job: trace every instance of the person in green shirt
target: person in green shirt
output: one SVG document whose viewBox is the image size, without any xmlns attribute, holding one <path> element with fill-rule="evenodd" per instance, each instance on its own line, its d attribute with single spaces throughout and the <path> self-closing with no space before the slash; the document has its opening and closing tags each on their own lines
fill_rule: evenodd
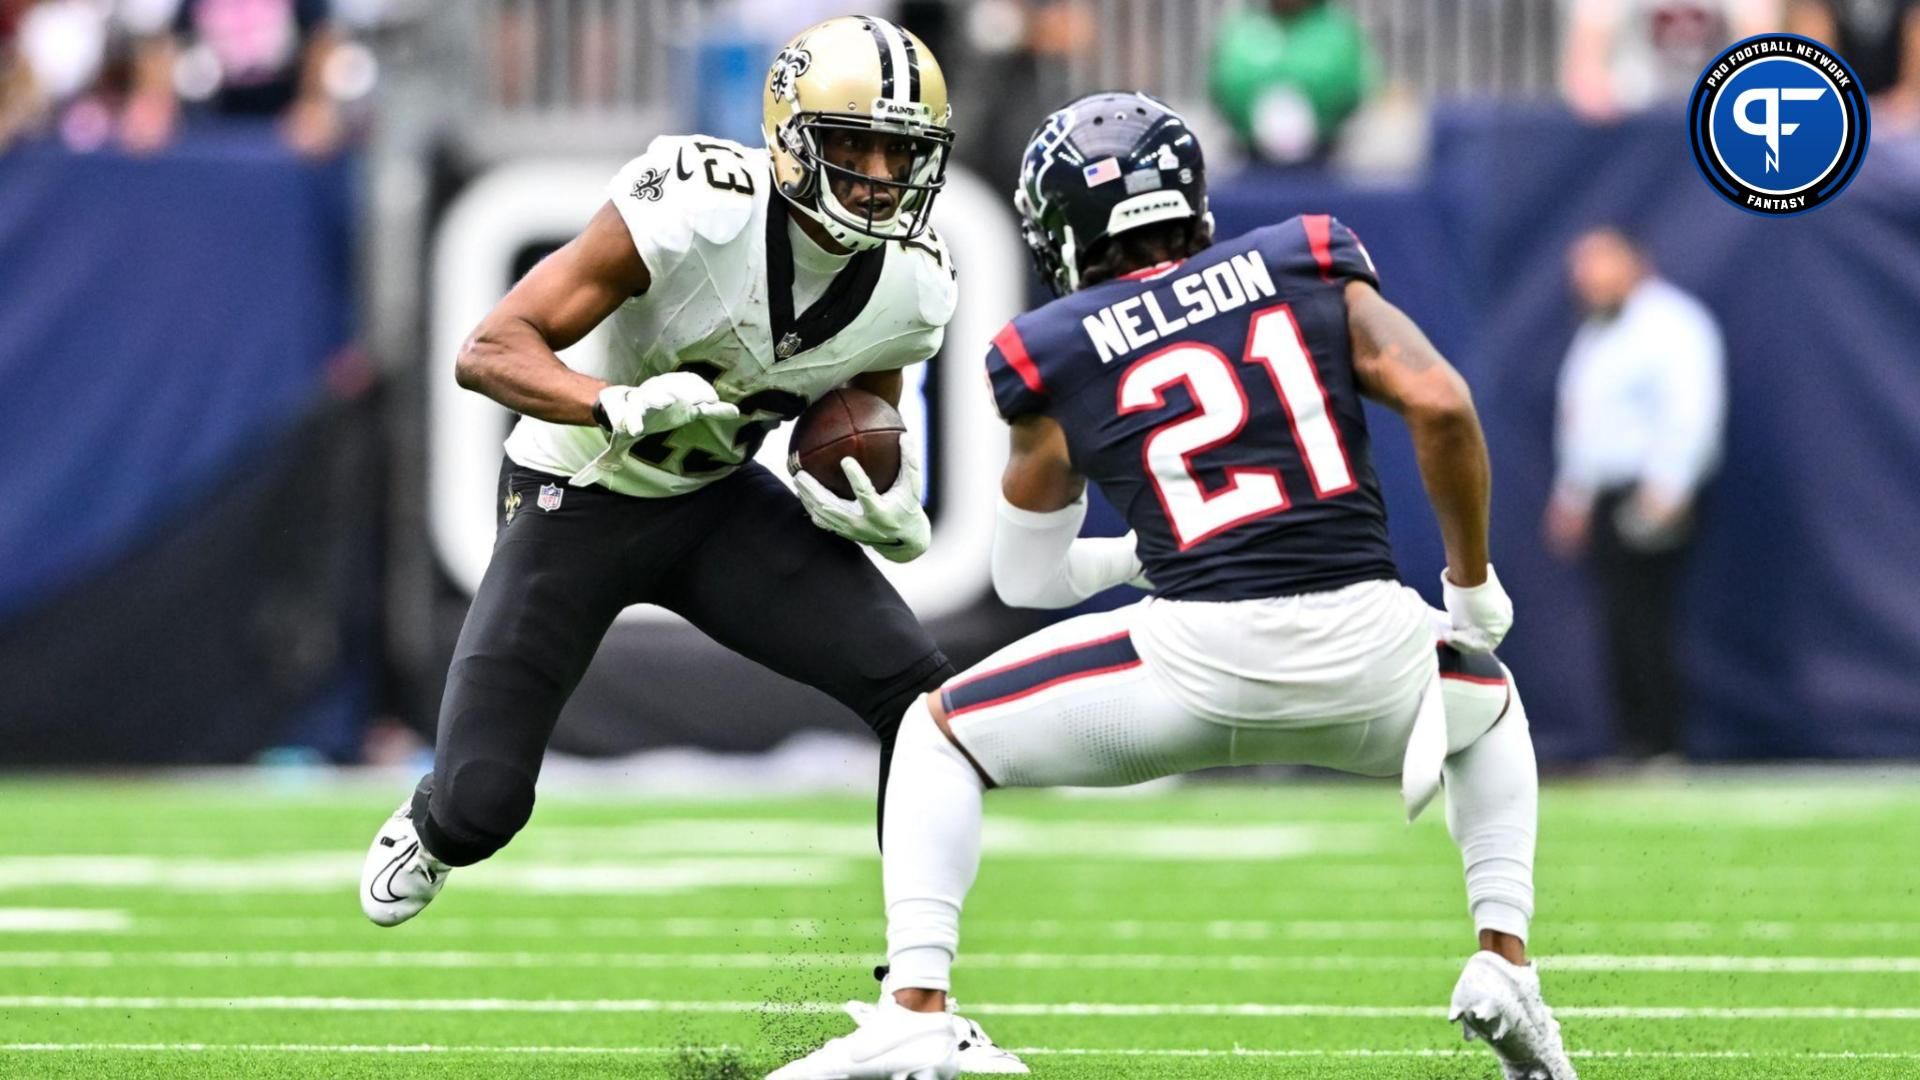
<svg viewBox="0 0 1920 1080">
<path fill-rule="evenodd" d="M 1308 161 L 1324 153 L 1343 122 L 1354 113 L 1375 81 L 1376 60 L 1364 32 L 1349 10 L 1328 0 L 1267 0 L 1236 9 L 1223 20 L 1214 48 L 1209 79 L 1212 100 L 1250 151 L 1263 160 L 1286 164 Z"/>
</svg>

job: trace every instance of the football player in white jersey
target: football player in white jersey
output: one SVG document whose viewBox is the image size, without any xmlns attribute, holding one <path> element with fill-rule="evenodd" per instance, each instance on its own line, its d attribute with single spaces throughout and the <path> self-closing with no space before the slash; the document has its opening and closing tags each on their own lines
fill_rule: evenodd
<svg viewBox="0 0 1920 1080">
<path fill-rule="evenodd" d="M 752 458 L 765 434 L 835 387 L 856 386 L 898 403 L 903 369 L 937 352 L 956 301 L 955 270 L 927 218 L 944 179 L 952 136 L 946 79 L 925 44 L 885 19 L 849 15 L 802 31 L 774 59 L 763 96 L 765 148 L 698 136 L 659 138 L 611 180 L 606 201 L 581 233 L 517 282 L 461 347 L 457 380 L 522 416 L 506 444 L 497 544 L 456 645 L 440 713 L 434 770 L 378 832 L 363 868 L 360 901 L 368 918 L 386 927 L 411 919 L 442 889 L 451 869 L 487 859 L 528 821 L 544 750 L 561 710 L 619 610 L 644 602 L 674 610 L 719 642 L 779 673 L 822 690 L 858 713 L 882 739 L 882 793 L 894 733 L 907 706 L 954 670 L 859 545 L 899 562 L 916 558 L 930 543 L 917 463 L 905 442 L 900 477 L 884 492 L 853 476 L 857 499 L 840 499 L 802 473 L 799 498 Z M 1027 1072 L 965 1020 L 953 1018 L 969 1071 Z M 613 339 L 605 355 L 572 368 L 555 355 L 610 318 Z"/>
</svg>

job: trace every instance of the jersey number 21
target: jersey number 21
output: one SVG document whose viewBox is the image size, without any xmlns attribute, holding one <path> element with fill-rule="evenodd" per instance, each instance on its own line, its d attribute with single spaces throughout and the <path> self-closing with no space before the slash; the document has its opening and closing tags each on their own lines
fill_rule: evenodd
<svg viewBox="0 0 1920 1080">
<path fill-rule="evenodd" d="M 1221 351 L 1203 343 L 1187 342 L 1165 348 L 1140 360 L 1122 375 L 1117 402 L 1121 414 L 1166 407 L 1164 391 L 1184 382 L 1194 403 L 1194 410 L 1150 432 L 1143 451 L 1150 478 L 1183 551 L 1244 522 L 1285 510 L 1291 504 L 1278 468 L 1257 466 L 1230 466 L 1225 470 L 1228 482 L 1216 491 L 1207 491 L 1191 463 L 1194 456 L 1232 442 L 1249 421 L 1250 403 L 1235 366 Z M 1354 489 L 1357 485 L 1325 392 L 1291 307 L 1280 305 L 1254 313 L 1242 362 L 1266 372 L 1286 413 L 1317 498 L 1328 498 Z"/>
</svg>

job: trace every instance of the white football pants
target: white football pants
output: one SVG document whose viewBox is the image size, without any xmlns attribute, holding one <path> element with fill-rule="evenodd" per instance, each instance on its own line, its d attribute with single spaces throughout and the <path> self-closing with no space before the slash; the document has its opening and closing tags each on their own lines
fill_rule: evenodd
<svg viewBox="0 0 1920 1080">
<path fill-rule="evenodd" d="M 1526 937 L 1531 914 L 1537 779 L 1526 717 L 1508 671 L 1491 657 L 1468 657 L 1436 644 L 1446 618 L 1396 582 L 1369 582 L 1334 591 L 1282 598 L 1216 603 L 1156 600 L 1064 621 L 1017 642 L 949 681 L 940 693 L 945 730 L 921 701 L 904 717 L 886 799 L 884 878 L 889 922 L 890 988 L 948 989 L 962 903 L 978 869 L 982 795 L 987 786 L 1118 786 L 1224 764 L 1310 764 L 1376 777 L 1397 774 L 1424 695 L 1437 683 L 1446 712 L 1448 823 L 1466 863 L 1469 905 L 1477 927 Z"/>
</svg>

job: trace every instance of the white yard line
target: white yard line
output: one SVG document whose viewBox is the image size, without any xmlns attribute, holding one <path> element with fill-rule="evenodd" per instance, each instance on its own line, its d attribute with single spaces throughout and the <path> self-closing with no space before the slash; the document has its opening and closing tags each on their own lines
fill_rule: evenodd
<svg viewBox="0 0 1920 1080">
<path fill-rule="evenodd" d="M 0 1008 L 39 1009 L 542 1013 L 655 1013 L 710 1014 L 778 1013 L 829 1014 L 841 1011 L 838 1002 L 692 1001 L 642 999 L 376 998 L 296 996 L 204 997 L 17 995 L 0 997 Z M 1421 1006 L 1251 1003 L 969 1003 L 967 1012 L 980 1016 L 1177 1017 L 1428 1019 L 1444 1017 L 1444 1008 Z M 1555 1009 L 1563 1018 L 1658 1020 L 1920 1020 L 1920 1008 L 1839 1007 L 1577 1006 Z"/>
<path fill-rule="evenodd" d="M 1488 1053 L 1482 1049 L 1277 1049 L 1233 1048 L 1166 1049 L 1098 1048 L 1025 1048 L 1014 1048 L 1013 1053 L 1026 1056 L 1213 1057 L 1302 1058 L 1433 1058 L 1478 1057 Z M 1663 1051 L 1570 1049 L 1569 1056 L 1582 1059 L 1617 1059 L 1742 1060 L 1765 1059 L 1811 1060 L 1920 1060 L 1920 1052 L 1772 1051 Z"/>
<path fill-rule="evenodd" d="M 1000 937 L 1021 940 L 1113 940 L 1198 939 L 1228 941 L 1307 940 L 1354 940 L 1377 941 L 1442 940 L 1472 942 L 1471 923 L 1465 919 L 1134 920 L 970 919 L 966 927 L 971 938 Z M 885 932 L 879 918 L 823 919 L 581 916 L 471 917 L 434 915 L 416 924 L 419 933 L 442 937 L 503 935 L 510 939 L 559 937 L 795 940 Z M 1553 922 L 1550 933 L 1558 940 L 1602 938 L 1608 941 L 1645 938 L 1669 941 L 1735 940 L 1856 942 L 1920 940 L 1920 918 L 1912 921 L 1823 922 L 1807 923 L 1753 920 L 1723 922 L 1683 921 Z M 343 918 L 234 916 L 137 916 L 130 931 L 142 935 L 214 933 L 225 939 L 244 936 L 291 937 L 338 934 L 347 923 Z"/>
<path fill-rule="evenodd" d="M 1559 971 L 1658 973 L 1847 974 L 1903 974 L 1920 973 L 1920 956 L 1858 956 L 1848 957 L 1704 955 L 1576 955 L 1544 956 L 1537 961 L 1545 969 Z"/>
<path fill-rule="evenodd" d="M 155 951 L 53 950 L 0 952 L 0 968 L 134 968 L 501 969 L 594 968 L 660 970 L 815 968 L 861 967 L 874 961 L 875 952 L 709 953 L 419 950 L 257 951 Z M 1151 954 L 997 953 L 964 954 L 959 961 L 965 969 L 1157 971 L 1194 970 L 1233 972 L 1354 971 L 1449 971 L 1461 966 L 1457 957 L 1314 955 L 1287 956 Z M 1549 970 L 1614 973 L 1863 974 L 1920 974 L 1920 956 L 1811 957 L 1799 956 L 1566 954 L 1541 957 L 1538 964 Z"/>
<path fill-rule="evenodd" d="M 651 1056 L 681 1053 L 724 1053 L 736 1047 L 646 1047 L 445 1045 L 427 1044 L 312 1044 L 290 1043 L 104 1043 L 0 1043 L 0 1052 L 169 1052 L 202 1053 L 208 1052 L 374 1054 L 447 1054 L 618 1055 Z"/>
<path fill-rule="evenodd" d="M 362 857 L 348 851 L 315 851 L 246 856 L 63 855 L 0 856 L 0 889 L 136 889 L 183 893 L 346 893 L 357 884 Z M 461 886 L 482 891 L 580 896 L 603 895 L 670 895 L 711 888 L 781 885 L 824 887 L 852 878 L 856 863 L 840 857 L 823 858 L 800 852 L 777 855 L 712 857 L 694 856 L 640 860 L 578 859 L 542 862 L 506 860 L 482 874 L 463 875 Z"/>
<path fill-rule="evenodd" d="M 123 932 L 129 929 L 132 919 L 128 912 L 121 910 L 82 908 L 46 908 L 0 907 L 0 933 L 99 932 Z"/>
<path fill-rule="evenodd" d="M 224 1044 L 194 1043 L 0 1043 L 0 1053 L 174 1052 L 185 1053 L 214 1053 L 221 1052 L 394 1055 L 460 1054 L 487 1055 L 634 1056 L 737 1053 L 740 1047 L 642 1047 L 543 1045 L 335 1044 L 270 1043 Z M 1016 1047 L 1013 1052 L 1023 1056 L 1163 1058 L 1192 1058 L 1213 1057 L 1294 1059 L 1437 1058 L 1480 1057 L 1487 1052 L 1481 1049 L 1407 1049 L 1113 1048 Z M 1737 1060 L 1832 1060 L 1897 1061 L 1920 1060 L 1920 1052 L 1772 1051 L 1663 1051 L 1574 1049 L 1569 1055 L 1583 1059 Z"/>
</svg>

